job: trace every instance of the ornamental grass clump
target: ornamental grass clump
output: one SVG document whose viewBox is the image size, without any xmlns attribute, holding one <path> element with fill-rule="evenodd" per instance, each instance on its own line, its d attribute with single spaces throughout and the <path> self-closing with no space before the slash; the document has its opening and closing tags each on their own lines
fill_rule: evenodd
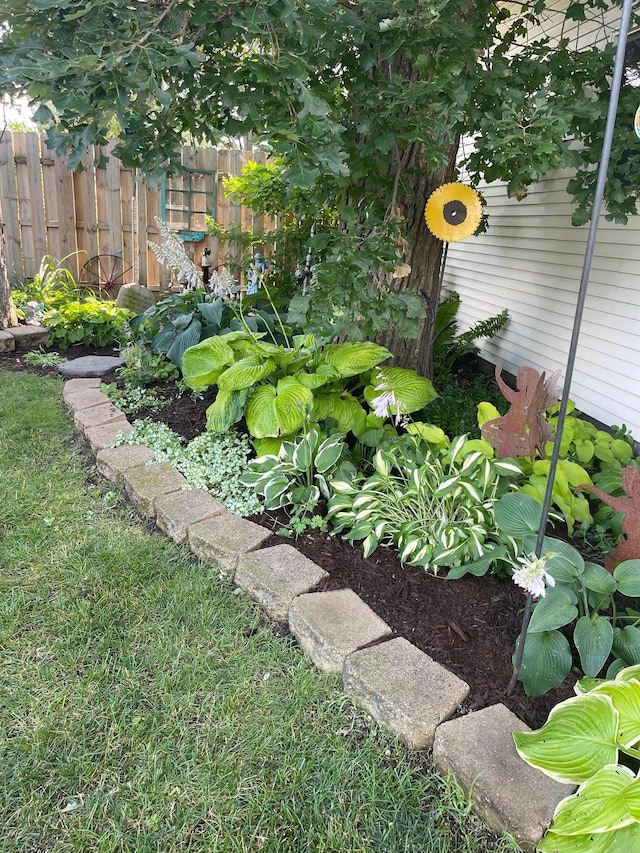
<svg viewBox="0 0 640 853">
<path fill-rule="evenodd" d="M 493 509 L 495 501 L 510 488 L 511 479 L 521 471 L 513 461 L 490 458 L 491 449 L 484 442 L 468 441 L 466 436 L 458 436 L 451 441 L 438 429 L 433 430 L 435 442 L 431 443 L 417 434 L 405 434 L 377 451 L 372 461 L 373 471 L 368 477 L 358 473 L 353 479 L 332 481 L 332 496 L 328 505 L 328 518 L 336 533 L 346 531 L 345 539 L 363 542 L 364 553 L 367 557 L 381 545 L 389 545 L 398 550 L 400 562 L 432 569 L 436 573 L 441 566 L 455 567 L 479 561 L 501 541 Z"/>
</svg>

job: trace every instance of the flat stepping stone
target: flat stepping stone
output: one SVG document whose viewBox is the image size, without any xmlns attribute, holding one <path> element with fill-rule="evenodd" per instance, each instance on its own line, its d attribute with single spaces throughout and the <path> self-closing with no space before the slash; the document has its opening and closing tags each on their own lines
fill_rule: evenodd
<svg viewBox="0 0 640 853">
<path fill-rule="evenodd" d="M 226 513 L 226 508 L 207 491 L 199 488 L 160 496 L 155 500 L 156 522 L 161 530 L 178 544 L 186 544 L 188 537 L 188 530 L 190 525 L 209 518 Z"/>
<path fill-rule="evenodd" d="M 517 754 L 511 733 L 530 731 L 529 727 L 503 705 L 499 704 L 444 723 L 437 728 L 434 741 L 433 758 L 436 768 L 445 775 L 450 771 L 465 792 L 473 800 L 475 809 L 490 827 L 498 832 L 507 830 L 514 834 L 525 850 L 534 850 L 552 819 L 558 802 L 573 792 L 575 787 L 557 782 L 529 765 Z"/>
<path fill-rule="evenodd" d="M 115 422 L 126 422 L 126 417 L 122 411 L 109 402 L 103 404 L 81 409 L 75 412 L 74 423 L 79 429 L 86 430 L 87 428 L 109 424 Z"/>
<path fill-rule="evenodd" d="M 124 486 L 124 475 L 128 470 L 142 466 L 154 460 L 154 453 L 148 448 L 143 445 L 122 445 L 114 448 L 110 447 L 98 451 L 96 458 L 97 468 L 101 475 L 120 488 Z"/>
<path fill-rule="evenodd" d="M 369 648 L 354 652 L 346 658 L 343 672 L 344 688 L 378 722 L 396 735 L 413 750 L 432 748 L 436 727 L 453 714 L 470 692 L 468 685 L 403 638 L 395 638 Z"/>
<path fill-rule="evenodd" d="M 92 427 L 88 427 L 84 432 L 85 437 L 91 447 L 92 451 L 96 453 L 101 450 L 112 447 L 119 435 L 127 435 L 133 432 L 133 428 L 127 419 L 116 420 L 104 425 Z"/>
<path fill-rule="evenodd" d="M 58 370 L 63 376 L 70 377 L 103 377 L 115 370 L 115 369 L 124 365 L 124 359 L 119 357 L 101 356 L 85 356 L 79 358 L 73 359 L 59 366 Z"/>
<path fill-rule="evenodd" d="M 329 574 L 290 545 L 282 544 L 241 556 L 235 574 L 234 583 L 262 607 L 274 622 L 287 624 L 290 605 L 297 596 L 309 592 L 317 587 Z"/>
<path fill-rule="evenodd" d="M 289 627 L 301 646 L 320 670 L 332 672 L 341 672 L 347 655 L 362 647 L 390 637 L 393 631 L 351 589 L 341 590 L 300 595 L 293 602 L 289 611 Z"/>
<path fill-rule="evenodd" d="M 155 506 L 156 499 L 166 494 L 181 491 L 187 484 L 186 478 L 167 462 L 161 462 L 130 469 L 124 475 L 124 483 L 125 491 L 131 502 L 142 515 L 153 519 L 156 513 Z"/>
<path fill-rule="evenodd" d="M 234 576 L 241 555 L 258 549 L 266 539 L 270 537 L 271 531 L 255 523 L 230 513 L 191 524 L 188 530 L 188 542 L 192 553 L 210 565 L 222 571 L 230 577 Z"/>
</svg>

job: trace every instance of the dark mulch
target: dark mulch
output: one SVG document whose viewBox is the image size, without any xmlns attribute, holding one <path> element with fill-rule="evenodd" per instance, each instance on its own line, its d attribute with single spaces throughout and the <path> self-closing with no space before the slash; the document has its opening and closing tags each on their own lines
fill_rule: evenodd
<svg viewBox="0 0 640 853">
<path fill-rule="evenodd" d="M 401 566 L 393 552 L 381 548 L 366 560 L 358 547 L 319 531 L 309 531 L 293 542 L 297 548 L 329 573 L 324 589 L 353 588 L 392 629 L 396 635 L 403 636 L 468 683 L 471 689 L 467 709 L 478 709 L 500 702 L 505 704 L 532 728 L 542 726 L 554 704 L 573 695 L 571 680 L 543 697 L 528 698 L 519 683 L 510 697 L 505 694 L 512 672 L 511 657 L 520 627 L 525 594 L 512 583 L 489 578 L 468 577 L 453 582 L 415 568 Z M 189 395 L 182 395 L 169 403 L 166 409 L 158 413 L 140 413 L 137 417 L 147 416 L 166 423 L 189 440 L 205 429 L 205 410 L 212 397 L 195 400 Z M 267 513 L 254 519 L 275 531 L 265 545 L 292 541 L 276 534 L 284 521 L 275 514 Z M 18 354 L 0 354 L 0 369 L 25 369 Z M 98 351 L 79 347 L 61 354 L 75 358 L 89 353 L 114 354 L 111 349 Z M 37 372 L 52 374 L 51 370 Z"/>
</svg>

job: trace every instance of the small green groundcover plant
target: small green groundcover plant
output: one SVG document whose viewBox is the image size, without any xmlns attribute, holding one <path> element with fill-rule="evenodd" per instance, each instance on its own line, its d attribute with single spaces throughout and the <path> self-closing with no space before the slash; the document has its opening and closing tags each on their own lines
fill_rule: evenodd
<svg viewBox="0 0 640 853">
<path fill-rule="evenodd" d="M 553 707 L 546 724 L 538 731 L 513 734 L 516 750 L 525 761 L 559 782 L 579 785 L 578 790 L 561 801 L 556 809 L 552 825 L 538 846 L 539 853 L 632 853 L 640 848 L 640 671 L 639 665 L 621 669 L 613 680 L 584 679 L 577 684 L 578 695 Z"/>
<path fill-rule="evenodd" d="M 263 504 L 254 490 L 243 485 L 240 480 L 241 476 L 247 470 L 247 461 L 252 452 L 250 442 L 246 436 L 234 430 L 220 436 L 204 433 L 187 443 L 166 425 L 155 423 L 146 418 L 133 421 L 133 431 L 126 436 L 122 435 L 116 441 L 117 446 L 124 444 L 143 444 L 153 451 L 156 462 L 168 462 L 184 475 L 190 487 L 207 490 L 225 506 L 227 510 L 241 516 L 246 516 L 261 512 Z"/>
</svg>

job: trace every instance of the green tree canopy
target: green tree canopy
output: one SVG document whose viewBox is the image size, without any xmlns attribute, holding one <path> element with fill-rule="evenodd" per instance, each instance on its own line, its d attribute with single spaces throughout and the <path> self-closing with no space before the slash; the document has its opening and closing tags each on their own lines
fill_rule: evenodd
<svg viewBox="0 0 640 853">
<path fill-rule="evenodd" d="M 602 26 L 598 45 L 579 50 L 574 42 L 546 37 L 550 14 L 544 1 L 500 4 L 487 0 L 236 0 L 201 2 L 196 0 L 5 0 L 5 28 L 0 40 L 0 87 L 8 93 L 26 92 L 39 106 L 35 119 L 48 128 L 48 144 L 77 165 L 89 143 L 105 143 L 114 122 L 123 130 L 116 154 L 126 163 L 154 173 L 165 169 L 185 136 L 215 144 L 248 133 L 283 158 L 291 186 L 307 190 L 309 207 L 330 205 L 340 213 L 343 239 L 322 245 L 329 272 L 320 278 L 312 300 L 298 304 L 301 314 L 338 317 L 338 332 L 354 326 L 378 302 L 382 317 L 365 329 L 371 334 L 404 317 L 395 335 L 412 333 L 423 306 L 411 296 L 421 290 L 433 307 L 437 301 L 441 245 L 425 228 L 422 212 L 431 190 L 463 170 L 469 182 L 505 180 L 511 194 L 523 198 L 529 185 L 550 170 L 572 165 L 578 170 L 569 188 L 576 198 L 576 224 L 587 220 L 605 121 L 616 28 Z M 630 85 L 623 93 L 607 203 L 609 216 L 621 222 L 637 211 L 640 146 L 631 129 L 639 92 Z M 428 318 L 417 341 L 404 350 L 399 340 L 386 340 L 401 359 L 425 368 L 430 325 Z M 566 19 L 602 18 L 610 4 L 601 0 L 578 0 L 567 5 Z M 476 139 L 463 163 L 455 163 L 460 137 Z M 410 275 L 393 280 L 389 274 L 402 260 L 411 267 Z M 341 263 L 350 267 L 347 285 L 335 278 Z"/>
</svg>

